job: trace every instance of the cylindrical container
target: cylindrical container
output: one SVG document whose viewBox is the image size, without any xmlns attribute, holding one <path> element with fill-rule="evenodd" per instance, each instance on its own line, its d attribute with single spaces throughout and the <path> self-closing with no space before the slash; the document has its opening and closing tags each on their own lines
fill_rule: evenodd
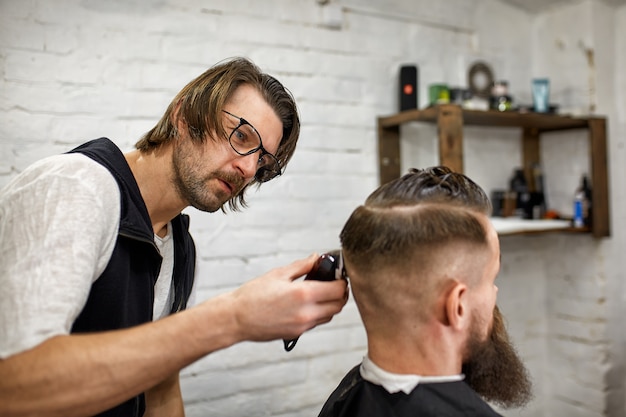
<svg viewBox="0 0 626 417">
<path fill-rule="evenodd" d="M 450 98 L 448 86 L 445 84 L 429 84 L 429 105 L 443 104 L 447 104 L 450 102 Z"/>
<path fill-rule="evenodd" d="M 549 111 L 549 80 L 546 78 L 538 78 L 532 80 L 532 93 L 534 109 L 535 112 L 544 113 Z"/>
</svg>

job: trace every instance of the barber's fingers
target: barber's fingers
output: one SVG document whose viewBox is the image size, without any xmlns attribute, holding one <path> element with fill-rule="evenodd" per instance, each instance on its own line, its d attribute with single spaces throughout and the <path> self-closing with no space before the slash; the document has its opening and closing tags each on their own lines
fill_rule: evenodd
<svg viewBox="0 0 626 417">
<path fill-rule="evenodd" d="M 299 335 L 318 326 L 329 322 L 342 310 L 346 303 L 347 299 L 346 297 L 341 297 L 341 298 L 309 305 L 308 307 L 303 307 L 305 311 L 308 311 L 310 320 L 303 324 L 303 328 L 300 329 Z"/>
<path fill-rule="evenodd" d="M 307 286 L 307 287 L 311 293 L 311 297 L 318 303 L 333 302 L 341 302 L 343 306 L 347 300 L 348 294 L 349 292 L 347 282 L 342 279 L 337 279 L 339 280 L 327 281 L 306 280 L 300 284 Z"/>
<path fill-rule="evenodd" d="M 280 267 L 276 268 L 270 272 L 283 279 L 287 279 L 291 281 L 297 280 L 307 274 L 312 268 L 316 261 L 319 256 L 317 253 L 313 253 L 307 257 L 297 260 L 287 265 Z"/>
<path fill-rule="evenodd" d="M 321 324 L 329 322 L 332 318 L 342 310 L 348 299 L 349 290 L 347 284 L 344 280 L 331 281 L 333 282 L 309 281 L 302 282 L 310 287 L 313 293 L 313 298 L 315 298 L 315 304 L 311 306 L 316 310 L 316 315 L 315 326 Z"/>
</svg>

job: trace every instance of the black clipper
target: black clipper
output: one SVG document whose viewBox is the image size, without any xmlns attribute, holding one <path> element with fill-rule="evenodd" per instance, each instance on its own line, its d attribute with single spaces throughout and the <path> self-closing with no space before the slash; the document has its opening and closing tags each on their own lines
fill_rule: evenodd
<svg viewBox="0 0 626 417">
<path fill-rule="evenodd" d="M 344 278 L 345 274 L 343 264 L 343 259 L 341 255 L 341 251 L 331 251 L 320 256 L 304 279 L 307 280 L 331 281 Z M 296 345 L 298 338 L 288 340 L 284 340 L 284 347 L 287 352 L 291 351 Z"/>
</svg>

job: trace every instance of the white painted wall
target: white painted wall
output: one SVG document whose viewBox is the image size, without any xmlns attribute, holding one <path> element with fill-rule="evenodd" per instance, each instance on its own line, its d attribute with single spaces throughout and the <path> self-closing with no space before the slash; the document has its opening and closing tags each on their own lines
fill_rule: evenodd
<svg viewBox="0 0 626 417">
<path fill-rule="evenodd" d="M 65 151 L 88 139 L 107 135 L 126 150 L 154 124 L 181 87 L 209 66 L 226 57 L 244 54 L 285 83 L 297 98 L 303 123 L 299 148 L 285 175 L 250 197 L 251 207 L 243 213 L 208 215 L 189 210 L 199 254 L 199 300 L 231 288 L 267 270 L 309 253 L 337 247 L 337 235 L 351 210 L 377 185 L 376 117 L 397 111 L 396 76 L 401 63 L 416 63 L 420 69 L 420 103 L 426 103 L 428 83 L 439 82 L 463 85 L 468 64 L 478 58 L 492 62 L 497 79 L 509 79 L 511 92 L 519 102 L 530 103 L 530 78 L 545 74 L 553 80 L 553 100 L 572 109 L 587 104 L 585 63 L 576 46 L 579 38 L 599 52 L 602 70 L 597 109 L 611 118 L 609 134 L 613 237 L 598 242 L 586 236 L 503 237 L 499 299 L 513 336 L 529 366 L 536 385 L 536 398 L 527 409 L 505 413 L 512 416 L 623 416 L 626 391 L 624 317 L 626 296 L 623 254 L 626 246 L 624 205 L 626 98 L 612 91 L 626 91 L 626 10 L 584 3 L 535 16 L 491 0 L 392 0 L 333 1 L 323 7 L 313 0 L 205 0 L 98 1 L 94 0 L 0 0 L 0 186 L 36 159 Z M 365 337 L 353 302 L 331 323 L 305 334 L 291 353 L 284 353 L 281 342 L 243 344 L 206 357 L 183 371 L 183 390 L 188 416 L 313 416 L 344 373 L 359 361 L 365 350 Z M 520 162 L 519 133 L 513 129 L 466 129 L 466 170 L 488 190 L 504 187 L 513 167 Z M 544 143 L 542 151 L 556 161 L 547 169 L 550 200 L 566 211 L 581 170 L 586 169 L 584 136 L 557 135 Z M 435 164 L 433 127 L 414 125 L 403 128 L 404 167 Z M 433 140 L 409 140 L 414 133 Z"/>
<path fill-rule="evenodd" d="M 548 265 L 546 280 L 548 291 L 548 362 L 546 384 L 550 389 L 545 394 L 551 398 L 547 408 L 550 415 L 589 416 L 626 416 L 625 395 L 625 327 L 623 323 L 625 289 L 625 279 L 623 255 L 626 251 L 625 218 L 622 208 L 625 204 L 624 165 L 626 161 L 623 94 L 625 49 L 624 40 L 624 7 L 616 9 L 601 2 L 583 1 L 575 5 L 559 8 L 541 15 L 534 22 L 533 70 L 538 74 L 548 75 L 554 82 L 555 98 L 574 111 L 588 109 L 590 104 L 595 104 L 597 113 L 608 116 L 608 141 L 611 206 L 612 237 L 599 242 L 561 237 L 553 246 L 563 248 L 561 259 L 555 255 Z M 564 180 L 575 181 L 574 172 L 581 159 L 571 147 L 565 149 L 563 141 L 585 142 L 585 138 L 564 134 L 551 152 L 560 153 L 561 164 L 551 168 L 566 175 Z M 594 69 L 589 66 L 583 47 L 594 51 Z"/>
<path fill-rule="evenodd" d="M 611 368 L 606 377 L 608 387 L 607 408 L 615 416 L 626 416 L 626 326 L 624 320 L 626 301 L 626 285 L 624 252 L 626 252 L 626 212 L 623 208 L 626 204 L 626 187 L 623 181 L 626 176 L 626 93 L 626 46 L 626 7 L 622 6 L 616 13 L 612 10 L 615 34 L 612 58 L 615 68 L 613 76 L 615 91 L 620 93 L 616 94 L 612 115 L 613 129 L 610 146 L 611 157 L 610 162 L 610 170 L 612 182 L 612 219 L 615 231 L 613 244 L 605 256 L 612 261 L 608 263 L 609 291 L 607 301 L 609 313 L 607 331 L 611 346 L 609 361 Z"/>
</svg>

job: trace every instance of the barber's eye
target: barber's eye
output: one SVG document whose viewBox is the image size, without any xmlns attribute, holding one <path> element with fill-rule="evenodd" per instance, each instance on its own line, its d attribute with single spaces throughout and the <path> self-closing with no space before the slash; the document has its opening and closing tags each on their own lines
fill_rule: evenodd
<svg viewBox="0 0 626 417">
<path fill-rule="evenodd" d="M 250 134 L 243 129 L 241 128 L 237 128 L 233 133 L 233 139 L 235 139 L 239 145 L 246 147 L 250 145 L 251 145 L 252 142 Z"/>
<path fill-rule="evenodd" d="M 234 138 L 241 142 L 245 141 L 245 137 L 246 137 L 245 133 L 243 132 L 238 128 L 233 133 Z"/>
</svg>

